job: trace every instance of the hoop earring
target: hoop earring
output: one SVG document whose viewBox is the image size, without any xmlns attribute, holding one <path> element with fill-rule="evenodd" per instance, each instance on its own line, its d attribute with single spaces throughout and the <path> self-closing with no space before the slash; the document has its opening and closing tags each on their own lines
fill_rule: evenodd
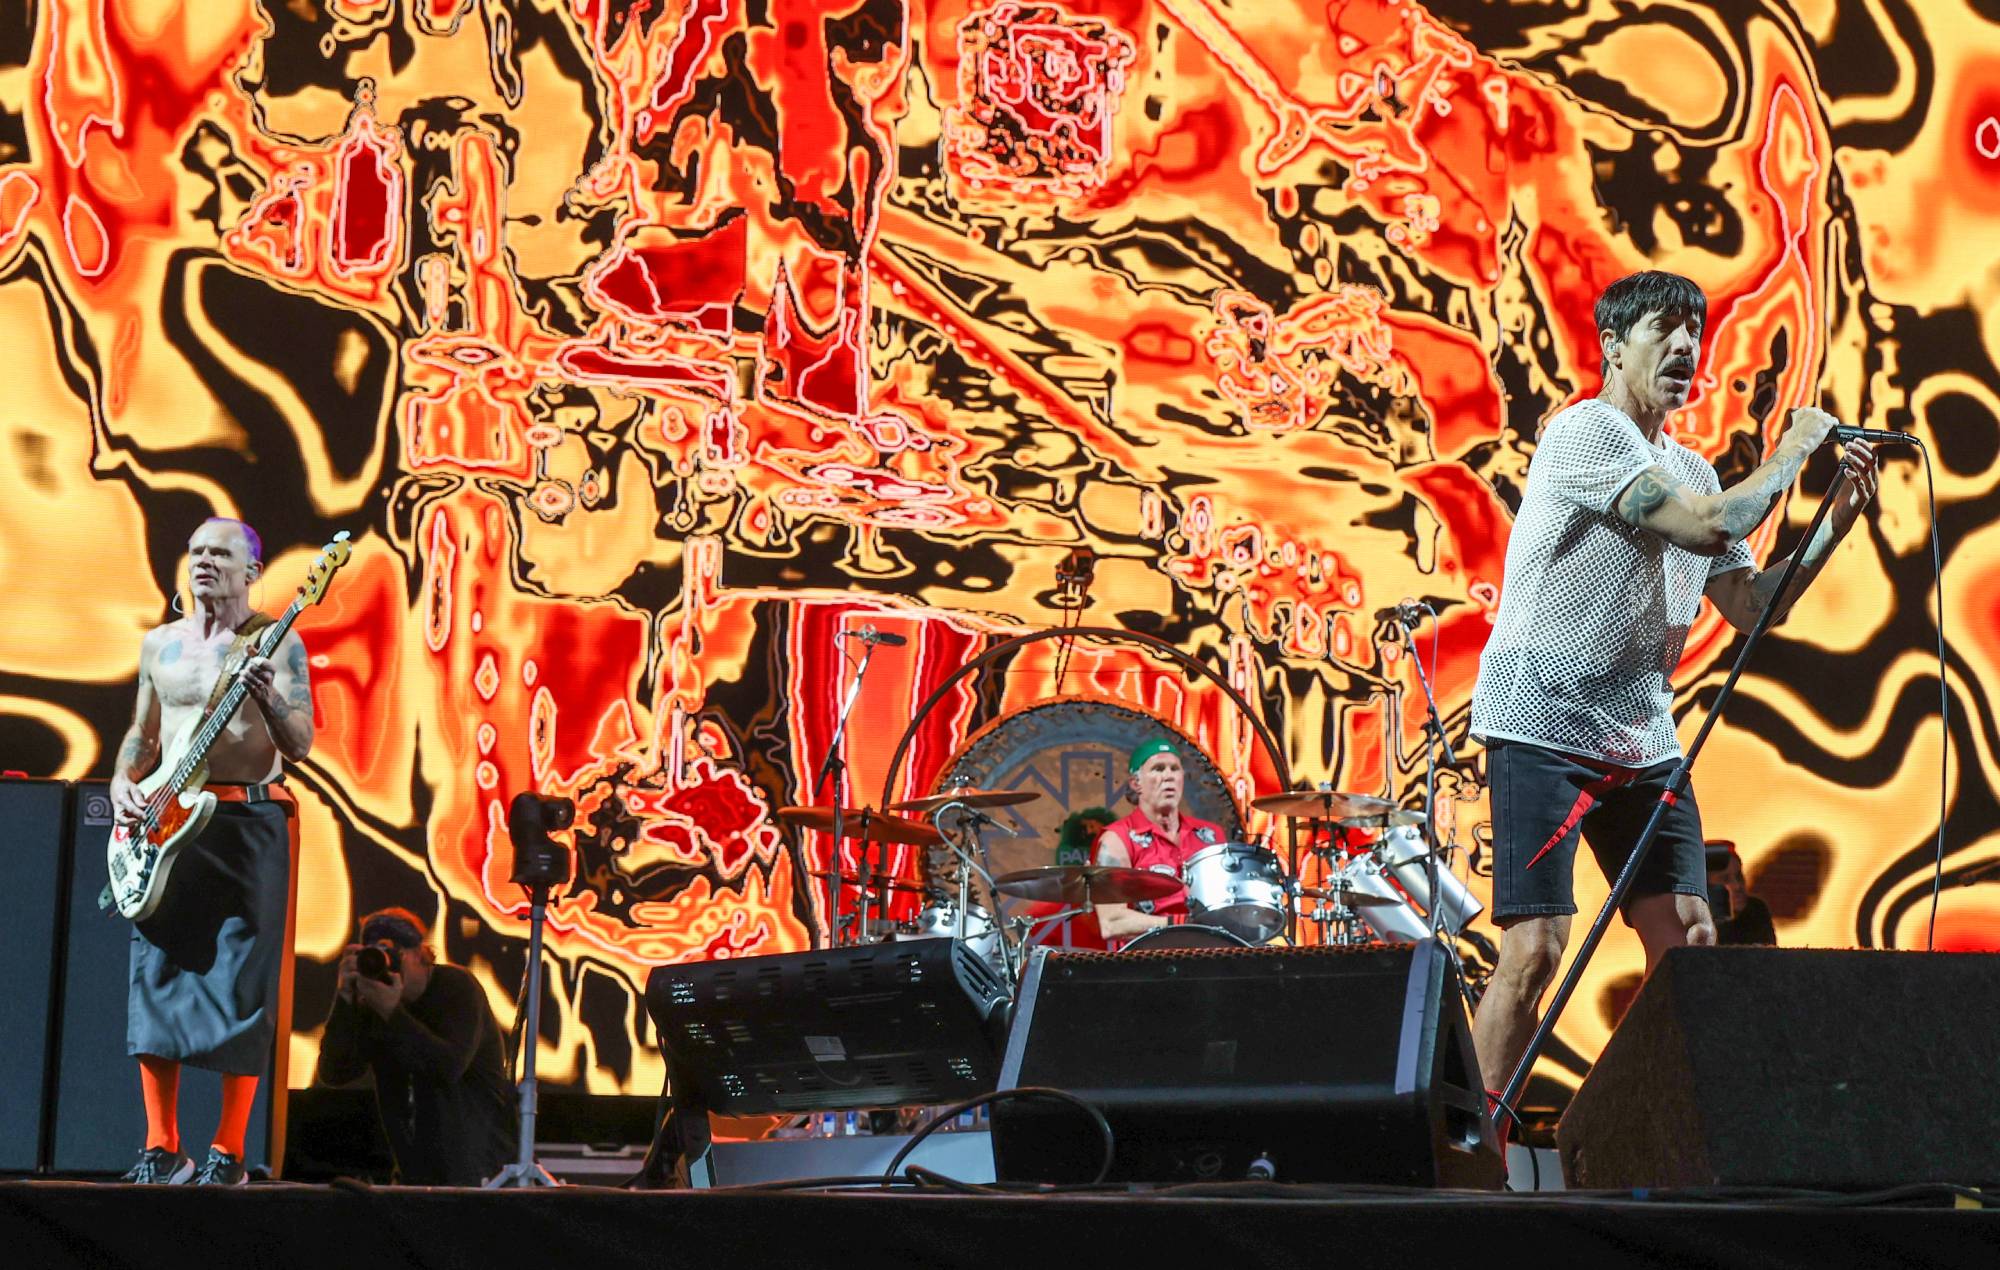
<svg viewBox="0 0 2000 1270">
<path fill-rule="evenodd" d="M 179 616 L 185 616 L 185 610 L 182 603 L 181 595 L 177 586 L 173 592 L 171 600 L 171 608 L 174 613 Z"/>
</svg>

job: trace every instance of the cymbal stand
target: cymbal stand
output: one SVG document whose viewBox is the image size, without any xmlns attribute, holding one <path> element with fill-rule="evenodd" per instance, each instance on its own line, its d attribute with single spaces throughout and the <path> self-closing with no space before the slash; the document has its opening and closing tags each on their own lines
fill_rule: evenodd
<svg viewBox="0 0 2000 1270">
<path fill-rule="evenodd" d="M 845 730 L 866 671 L 879 643 L 863 635 L 864 651 L 842 705 L 834 733 L 813 784 L 813 799 L 823 801 L 829 778 L 833 783 L 833 839 L 828 896 L 828 913 L 838 921 L 840 930 L 846 930 L 846 923 L 839 920 L 840 854 L 844 840 L 842 809 L 846 801 L 847 771 L 842 751 Z M 866 817 L 858 870 L 861 881 L 861 890 L 857 943 L 867 943 L 870 935 L 868 910 L 870 881 L 869 844 L 865 837 Z M 830 941 L 836 945 L 843 941 L 837 932 Z"/>
</svg>

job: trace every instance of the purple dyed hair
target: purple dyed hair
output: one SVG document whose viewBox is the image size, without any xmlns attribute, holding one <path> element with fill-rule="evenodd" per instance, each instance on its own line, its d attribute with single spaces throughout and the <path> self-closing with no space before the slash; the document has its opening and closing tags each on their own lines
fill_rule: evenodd
<svg viewBox="0 0 2000 1270">
<path fill-rule="evenodd" d="M 205 520 L 202 524 L 227 524 L 236 526 L 241 532 L 249 549 L 251 559 L 259 564 L 263 563 L 263 551 L 260 537 L 248 523 L 236 518 L 214 516 Z"/>
</svg>

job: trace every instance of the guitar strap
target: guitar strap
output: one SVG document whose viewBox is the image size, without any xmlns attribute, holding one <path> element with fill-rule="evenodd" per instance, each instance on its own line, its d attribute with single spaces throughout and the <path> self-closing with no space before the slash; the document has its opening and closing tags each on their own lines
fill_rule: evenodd
<svg viewBox="0 0 2000 1270">
<path fill-rule="evenodd" d="M 253 612 L 238 629 L 233 642 L 221 663 L 222 668 L 203 711 L 204 719 L 215 711 L 235 676 L 230 669 L 231 663 L 239 657 L 261 631 L 275 623 L 274 619 L 260 612 Z"/>
</svg>

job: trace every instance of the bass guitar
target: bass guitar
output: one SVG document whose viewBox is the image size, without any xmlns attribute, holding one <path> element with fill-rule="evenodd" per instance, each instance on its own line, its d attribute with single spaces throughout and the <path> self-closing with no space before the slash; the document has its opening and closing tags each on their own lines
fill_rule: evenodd
<svg viewBox="0 0 2000 1270">
<path fill-rule="evenodd" d="M 205 790 L 208 754 L 250 691 L 242 668 L 252 656 L 271 657 L 302 611 L 322 598 L 333 576 L 352 554 L 347 531 L 342 531 L 320 552 L 297 596 L 281 616 L 253 636 L 246 654 L 221 672 L 230 684 L 207 714 L 193 719 L 167 744 L 160 762 L 137 787 L 145 799 L 145 811 L 137 822 L 119 822 L 112 831 L 107 848 L 109 883 L 99 898 L 100 909 L 115 907 L 120 915 L 135 922 L 149 917 L 158 907 L 178 854 L 205 827 L 216 805 L 216 795 Z"/>
</svg>

